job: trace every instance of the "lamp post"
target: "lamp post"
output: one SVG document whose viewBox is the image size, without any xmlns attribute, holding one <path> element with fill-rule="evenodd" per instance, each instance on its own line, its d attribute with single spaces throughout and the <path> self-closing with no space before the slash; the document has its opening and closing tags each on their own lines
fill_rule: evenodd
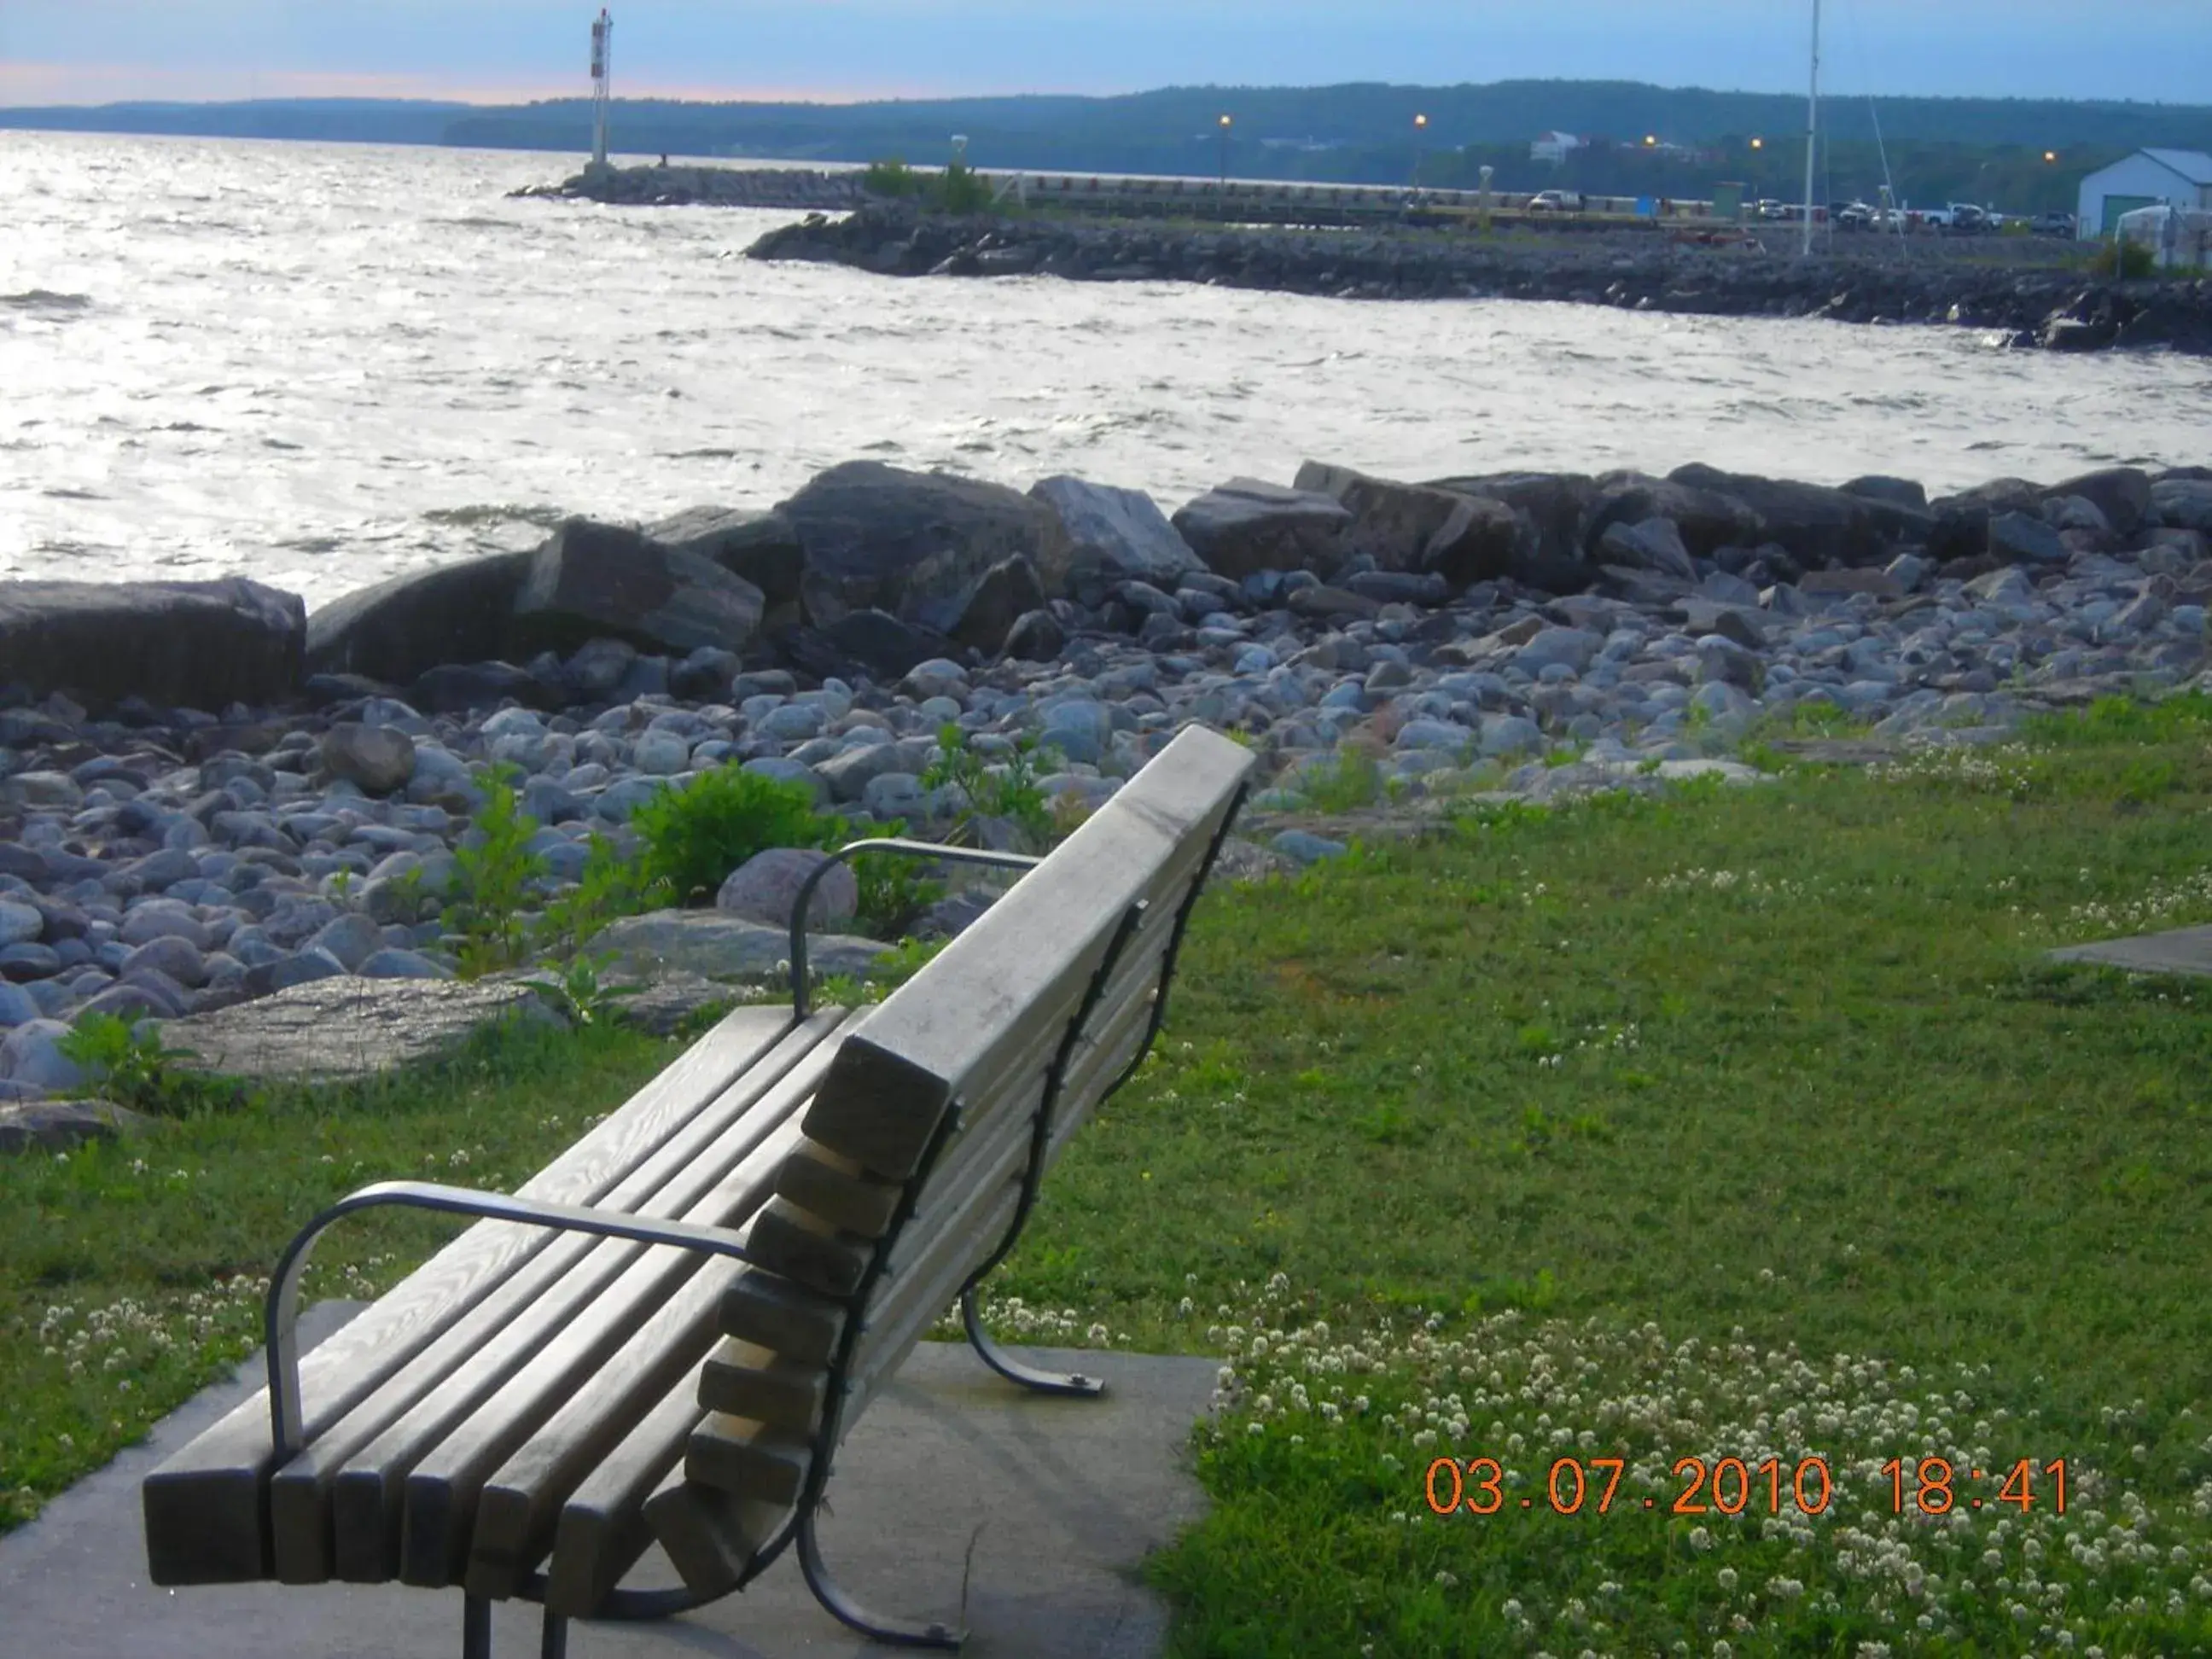
<svg viewBox="0 0 2212 1659">
<path fill-rule="evenodd" d="M 1232 116 L 1224 112 L 1218 118 L 1219 151 L 1219 187 L 1225 199 L 1226 176 L 1230 139 L 1232 125 Z"/>
<path fill-rule="evenodd" d="M 1425 113 L 1417 113 L 1413 118 L 1415 136 L 1412 183 L 1414 189 L 1418 191 L 1422 157 L 1421 140 L 1428 123 L 1428 118 Z"/>
</svg>

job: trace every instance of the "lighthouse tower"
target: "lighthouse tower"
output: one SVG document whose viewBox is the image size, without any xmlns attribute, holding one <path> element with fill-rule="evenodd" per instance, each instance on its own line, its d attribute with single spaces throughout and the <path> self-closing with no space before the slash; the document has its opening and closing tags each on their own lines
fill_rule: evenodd
<svg viewBox="0 0 2212 1659">
<path fill-rule="evenodd" d="M 604 8 L 592 26 L 592 57 L 591 70 L 593 85 L 593 140 L 592 168 L 601 170 L 607 167 L 607 131 L 610 90 L 611 18 Z"/>
</svg>

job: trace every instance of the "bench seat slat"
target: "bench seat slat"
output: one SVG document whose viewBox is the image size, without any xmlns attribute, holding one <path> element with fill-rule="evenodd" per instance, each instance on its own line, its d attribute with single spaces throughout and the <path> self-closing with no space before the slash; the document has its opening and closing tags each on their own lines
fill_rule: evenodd
<svg viewBox="0 0 2212 1659">
<path fill-rule="evenodd" d="M 562 1505 L 556 1543 L 547 1571 L 547 1606 L 568 1616 L 587 1617 L 595 1612 L 653 1541 L 643 1512 L 645 1503 L 681 1460 L 688 1434 L 702 1415 L 685 1377 L 677 1383 L 581 1482 Z"/>
<path fill-rule="evenodd" d="M 270 1482 L 276 1575 L 283 1583 L 386 1582 L 394 1570 L 397 1546 L 394 1495 L 410 1448 L 428 1443 L 436 1425 L 455 1419 L 537 1345 L 538 1328 L 568 1318 L 646 1247 L 562 1235 L 344 1417 L 330 1425 Z M 606 1195 L 605 1206 L 640 1214 L 683 1218 L 714 1182 L 769 1133 L 775 1117 L 756 1115 L 764 1102 L 781 1098 L 785 1115 L 825 1070 L 841 1022 L 828 1013 L 794 1031 Z"/>
<path fill-rule="evenodd" d="M 403 1583 L 437 1589 L 457 1583 L 465 1571 L 470 1531 L 482 1485 L 576 1393 L 605 1377 L 625 1378 L 634 1365 L 651 1362 L 637 1336 L 661 1306 L 706 1268 L 703 1258 L 688 1252 L 642 1249 L 616 1279 L 569 1322 L 538 1328 L 535 1349 L 459 1423 L 446 1429 L 407 1471 L 402 1489 L 398 1576 Z M 751 1213 L 769 1195 L 776 1164 L 796 1140 L 796 1119 L 787 1118 L 684 1218 L 743 1230 Z M 708 1344 L 702 1340 L 694 1364 Z"/>
<path fill-rule="evenodd" d="M 685 1480 L 680 1472 L 672 1474 L 645 1506 L 647 1521 L 688 1589 L 702 1597 L 721 1597 L 739 1589 L 760 1550 L 788 1522 L 793 1506 L 739 1498 Z"/>
<path fill-rule="evenodd" d="M 274 1556 L 264 1500 L 271 1452 L 267 1396 L 264 1389 L 175 1454 L 143 1482 L 142 1500 L 150 1578 L 161 1585 L 245 1582 L 270 1577 Z M 471 1228 L 301 1361 L 301 1393 L 311 1439 L 392 1375 L 414 1352 L 460 1318 L 553 1237 L 545 1230 L 488 1222 Z M 518 1190 L 524 1196 L 565 1204 L 598 1202 L 657 1146 L 775 1046 L 791 1025 L 788 1009 L 736 1009 L 655 1079 Z"/>
</svg>

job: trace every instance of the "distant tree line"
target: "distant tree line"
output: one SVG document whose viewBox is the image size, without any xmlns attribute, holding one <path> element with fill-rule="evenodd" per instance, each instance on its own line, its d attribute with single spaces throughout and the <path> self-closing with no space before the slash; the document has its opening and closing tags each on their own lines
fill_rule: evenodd
<svg viewBox="0 0 2212 1659">
<path fill-rule="evenodd" d="M 890 157 L 934 167 L 948 158 L 952 134 L 968 136 L 969 160 L 985 168 L 1211 174 L 1222 163 L 1220 116 L 1231 116 L 1227 164 L 1238 176 L 1372 183 L 1410 183 L 1418 155 L 1423 183 L 1471 186 L 1487 163 L 1498 189 L 1567 188 L 1597 193 L 1706 197 L 1719 181 L 1741 182 L 1751 193 L 1790 200 L 1802 192 L 1805 102 L 1799 97 L 1600 82 L 1523 81 L 1437 88 L 1358 84 L 1310 88 L 1174 88 L 1113 98 L 1038 96 L 830 105 L 617 100 L 611 123 L 618 151 L 866 163 Z M 2021 213 L 2071 204 L 2081 174 L 2145 144 L 2212 149 L 2212 106 L 2031 100 L 1838 97 L 1826 101 L 1815 198 L 1875 198 L 1885 178 L 1878 129 L 1898 198 L 1915 204 L 1970 199 Z M 503 107 L 464 107 L 369 100 L 268 100 L 240 105 L 147 105 L 0 112 L 0 125 L 415 143 L 583 152 L 590 148 L 590 104 L 583 98 Z M 1553 129 L 1597 141 L 1557 168 L 1529 160 L 1529 142 Z"/>
</svg>

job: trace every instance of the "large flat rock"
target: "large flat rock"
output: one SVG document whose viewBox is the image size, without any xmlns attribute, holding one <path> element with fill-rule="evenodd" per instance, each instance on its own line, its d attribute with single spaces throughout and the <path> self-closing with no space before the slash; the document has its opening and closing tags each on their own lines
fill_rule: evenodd
<svg viewBox="0 0 2212 1659">
<path fill-rule="evenodd" d="M 2048 954 L 2052 960 L 2108 965 L 2138 973 L 2185 974 L 2212 976 L 2212 927 L 2201 927 L 2056 950 Z"/>
<path fill-rule="evenodd" d="M 1164 1646 L 1166 1609 L 1139 1582 L 1141 1561 L 1201 1511 L 1202 1497 L 1186 1465 L 1188 1431 L 1207 1407 L 1216 1361 L 1098 1352 L 1038 1354 L 1039 1363 L 1103 1376 L 1108 1393 L 1091 1401 L 1032 1396 L 988 1372 L 963 1346 L 923 1343 L 844 1443 L 819 1535 L 833 1575 L 860 1604 L 889 1615 L 965 1624 L 969 1659 L 1146 1659 Z M 146 1583 L 137 1487 L 145 1474 L 252 1391 L 259 1358 L 157 1425 L 149 1440 L 58 1498 L 34 1523 L 0 1540 L 0 1651 L 55 1659 L 376 1659 L 457 1652 L 462 1597 L 399 1587 L 237 1585 L 166 1591 Z M 787 1556 L 741 1595 L 663 1625 L 574 1625 L 568 1650 L 576 1659 L 750 1659 L 890 1654 L 847 1631 L 812 1601 L 795 1560 Z M 534 1608 L 506 1603 L 494 1611 L 494 1652 L 501 1659 L 538 1653 Z M 302 1347 L 324 1338 L 356 1309 L 324 1303 L 302 1316 Z M 673 1582 L 655 1550 L 633 1582 Z"/>
<path fill-rule="evenodd" d="M 512 1018 L 557 1019 L 532 991 L 511 982 L 372 979 L 333 975 L 223 1010 L 166 1023 L 161 1030 L 166 1043 L 191 1053 L 186 1064 L 207 1072 L 258 1079 L 332 1082 L 368 1079 L 447 1054 L 479 1030 Z"/>
</svg>

